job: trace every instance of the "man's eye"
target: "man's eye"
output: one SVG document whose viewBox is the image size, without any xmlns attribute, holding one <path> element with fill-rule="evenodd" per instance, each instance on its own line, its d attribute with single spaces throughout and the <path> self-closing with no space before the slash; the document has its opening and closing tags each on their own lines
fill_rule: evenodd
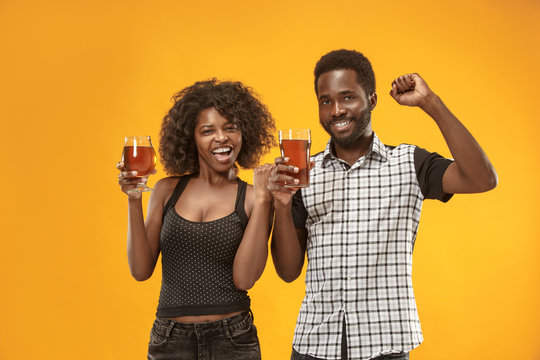
<svg viewBox="0 0 540 360">
<path fill-rule="evenodd" d="M 320 104 L 323 105 L 327 105 L 331 102 L 328 100 L 324 99 L 320 101 Z"/>
<path fill-rule="evenodd" d="M 353 96 L 352 95 L 348 95 L 344 97 L 344 100 L 349 101 L 353 99 Z"/>
</svg>

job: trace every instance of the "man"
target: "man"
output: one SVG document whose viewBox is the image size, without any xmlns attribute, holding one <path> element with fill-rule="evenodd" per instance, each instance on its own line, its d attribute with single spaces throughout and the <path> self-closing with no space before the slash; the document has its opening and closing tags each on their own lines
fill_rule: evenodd
<svg viewBox="0 0 540 360">
<path fill-rule="evenodd" d="M 286 158 L 278 158 L 268 186 L 274 198 L 275 222 L 271 248 L 275 266 L 280 277 L 289 283 L 300 275 L 307 251 L 306 293 L 297 321 L 291 359 L 408 359 L 408 353 L 423 341 L 412 286 L 412 253 L 418 226 L 422 201 L 429 198 L 446 202 L 456 193 L 474 193 L 488 191 L 497 185 L 497 176 L 485 154 L 473 137 L 418 74 L 403 75 L 392 82 L 390 94 L 400 105 L 417 106 L 426 112 L 438 125 L 454 158 L 452 161 L 413 145 L 404 144 L 394 147 L 383 144 L 371 129 L 371 112 L 377 104 L 374 74 L 369 60 L 357 51 L 339 50 L 324 55 L 315 66 L 315 89 L 318 100 L 320 123 L 331 137 L 324 151 L 314 155 L 309 187 L 296 191 L 283 186 L 296 183 L 291 175 L 299 170 L 286 164 Z"/>
</svg>

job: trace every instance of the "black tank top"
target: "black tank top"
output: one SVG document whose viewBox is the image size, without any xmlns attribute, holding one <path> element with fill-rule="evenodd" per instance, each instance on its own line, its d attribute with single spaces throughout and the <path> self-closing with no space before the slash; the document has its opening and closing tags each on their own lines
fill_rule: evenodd
<svg viewBox="0 0 540 360">
<path fill-rule="evenodd" d="M 160 238 L 162 261 L 162 284 L 156 317 L 173 317 L 195 315 L 223 314 L 250 309 L 250 299 L 246 291 L 236 288 L 233 281 L 232 271 L 234 259 L 248 221 L 244 206 L 245 196 L 247 184 L 239 179 L 235 208 L 234 212 L 222 218 L 207 222 L 193 222 L 180 217 L 174 207 L 192 175 L 186 175 L 181 177 L 164 209 L 164 215 Z"/>
</svg>

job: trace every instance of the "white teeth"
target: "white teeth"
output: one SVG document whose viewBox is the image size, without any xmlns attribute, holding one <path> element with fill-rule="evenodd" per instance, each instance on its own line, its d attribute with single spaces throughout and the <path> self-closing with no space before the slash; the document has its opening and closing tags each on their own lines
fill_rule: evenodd
<svg viewBox="0 0 540 360">
<path fill-rule="evenodd" d="M 334 123 L 333 125 L 336 127 L 344 127 L 350 123 L 350 121 L 343 121 L 345 122 Z"/>
<path fill-rule="evenodd" d="M 212 151 L 214 154 L 217 153 L 223 153 L 231 151 L 232 148 L 230 147 L 220 147 L 222 148 L 218 148 Z"/>
</svg>

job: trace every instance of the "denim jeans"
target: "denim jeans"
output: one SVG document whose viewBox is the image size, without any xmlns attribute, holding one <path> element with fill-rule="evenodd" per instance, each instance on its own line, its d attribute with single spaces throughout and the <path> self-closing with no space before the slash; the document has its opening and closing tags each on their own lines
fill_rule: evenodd
<svg viewBox="0 0 540 360">
<path fill-rule="evenodd" d="M 245 312 L 219 321 L 191 324 L 181 323 L 162 318 L 157 318 L 152 327 L 148 351 L 148 360 L 261 360 L 259 341 L 251 312 Z"/>
<path fill-rule="evenodd" d="M 406 360 L 410 359 L 408 353 L 401 353 L 397 354 L 390 354 L 379 356 L 375 358 L 371 359 L 374 360 Z M 292 351 L 291 360 L 325 360 L 318 358 L 307 355 L 303 355 L 299 353 L 293 349 Z"/>
<path fill-rule="evenodd" d="M 371 360 L 409 360 L 409 353 L 398 353 L 396 354 L 389 354 L 376 357 Z M 341 346 L 341 360 L 348 360 L 347 350 L 346 331 L 346 323 L 343 319 L 342 337 Z M 304 355 L 299 353 L 293 348 L 290 360 L 325 360 L 318 358 L 307 355 Z"/>
</svg>

